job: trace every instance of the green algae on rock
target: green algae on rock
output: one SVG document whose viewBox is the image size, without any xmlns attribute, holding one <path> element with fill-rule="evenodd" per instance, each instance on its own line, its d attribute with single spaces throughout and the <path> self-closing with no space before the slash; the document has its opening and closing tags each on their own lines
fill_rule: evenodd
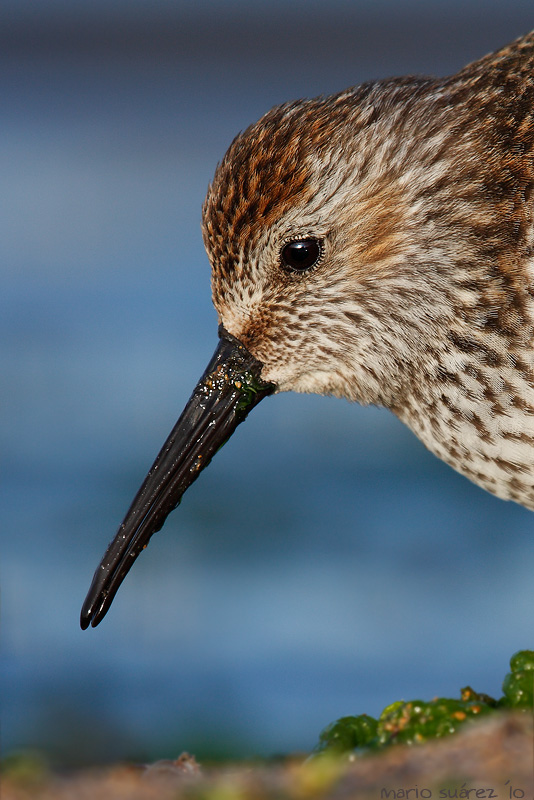
<svg viewBox="0 0 534 800">
<path fill-rule="evenodd" d="M 364 714 L 357 716 L 349 716 L 341 718 L 329 725 L 320 733 L 318 751 L 328 750 L 333 753 L 343 753 L 361 747 L 366 747 L 377 736 L 378 722 L 374 717 Z"/>
<path fill-rule="evenodd" d="M 367 751 L 401 743 L 412 745 L 451 734 L 466 722 L 501 709 L 528 710 L 532 711 L 534 706 L 534 650 L 522 650 L 514 654 L 510 660 L 511 672 L 505 676 L 502 687 L 504 696 L 498 701 L 484 693 L 478 693 L 468 686 L 461 689 L 461 699 L 434 698 L 430 701 L 417 700 L 396 702 L 384 708 L 378 720 L 365 714 L 340 718 L 326 727 L 321 733 L 313 755 L 344 754 Z"/>
<path fill-rule="evenodd" d="M 519 651 L 511 658 L 510 662 L 511 672 L 505 676 L 502 687 L 504 696 L 500 702 L 501 707 L 526 710 L 532 710 L 534 706 L 534 651 L 528 650 Z"/>
</svg>

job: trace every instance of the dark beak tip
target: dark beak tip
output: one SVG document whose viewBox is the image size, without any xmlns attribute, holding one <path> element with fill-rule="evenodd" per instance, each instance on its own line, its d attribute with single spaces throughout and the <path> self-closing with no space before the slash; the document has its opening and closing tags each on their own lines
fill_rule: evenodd
<svg viewBox="0 0 534 800">
<path fill-rule="evenodd" d="M 83 631 L 90 627 L 95 628 L 99 624 L 101 620 L 103 615 L 97 611 L 92 607 L 87 608 L 83 607 L 80 617 L 80 627 Z"/>
</svg>

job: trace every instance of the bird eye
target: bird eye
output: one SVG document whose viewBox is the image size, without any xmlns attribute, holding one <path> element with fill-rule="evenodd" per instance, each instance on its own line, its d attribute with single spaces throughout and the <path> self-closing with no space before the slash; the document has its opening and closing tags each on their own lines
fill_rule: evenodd
<svg viewBox="0 0 534 800">
<path fill-rule="evenodd" d="M 302 272 L 310 268 L 316 264 L 322 253 L 322 247 L 320 241 L 312 238 L 307 239 L 297 240 L 288 243 L 282 248 L 281 255 L 282 265 L 292 271 Z"/>
</svg>

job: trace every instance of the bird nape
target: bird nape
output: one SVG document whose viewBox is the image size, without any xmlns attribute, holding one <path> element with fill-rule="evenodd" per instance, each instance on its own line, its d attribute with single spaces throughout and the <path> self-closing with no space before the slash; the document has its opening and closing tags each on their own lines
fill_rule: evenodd
<svg viewBox="0 0 534 800">
<path fill-rule="evenodd" d="M 330 394 L 391 409 L 438 457 L 492 493 L 534 509 L 534 199 L 534 37 L 533 33 L 443 79 L 405 77 L 363 84 L 335 95 L 277 106 L 236 137 L 216 171 L 203 208 L 203 237 L 212 268 L 213 300 L 219 316 L 219 346 L 176 425 L 162 449 L 97 570 L 82 610 L 81 628 L 100 623 L 133 562 L 204 467 L 254 405 L 270 393 L 289 390 Z"/>
</svg>

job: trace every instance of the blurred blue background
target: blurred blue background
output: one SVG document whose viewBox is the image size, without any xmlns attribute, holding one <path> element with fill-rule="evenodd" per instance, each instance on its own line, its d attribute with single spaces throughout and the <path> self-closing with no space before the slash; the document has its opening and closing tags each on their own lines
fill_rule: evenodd
<svg viewBox="0 0 534 800">
<path fill-rule="evenodd" d="M 465 683 L 497 696 L 512 651 L 533 645 L 534 573 L 534 519 L 530 512 L 489 496 L 436 460 L 391 414 L 326 398 L 287 395 L 269 398 L 258 407 L 192 488 L 128 577 L 101 627 L 81 633 L 78 614 L 97 562 L 216 345 L 216 323 L 199 226 L 201 204 L 215 165 L 236 133 L 278 102 L 335 91 L 364 80 L 404 73 L 447 74 L 534 27 L 531 1 L 349 2 L 212 0 L 80 2 L 4 0 L 0 10 L 0 169 L 2 184 L 0 223 L 2 416 L 1 437 L 2 734 L 4 751 L 41 747 L 57 765 L 80 764 L 126 757 L 152 759 L 188 751 L 243 756 L 312 748 L 323 725 L 346 713 L 377 713 L 394 699 L 456 694 Z"/>
</svg>

